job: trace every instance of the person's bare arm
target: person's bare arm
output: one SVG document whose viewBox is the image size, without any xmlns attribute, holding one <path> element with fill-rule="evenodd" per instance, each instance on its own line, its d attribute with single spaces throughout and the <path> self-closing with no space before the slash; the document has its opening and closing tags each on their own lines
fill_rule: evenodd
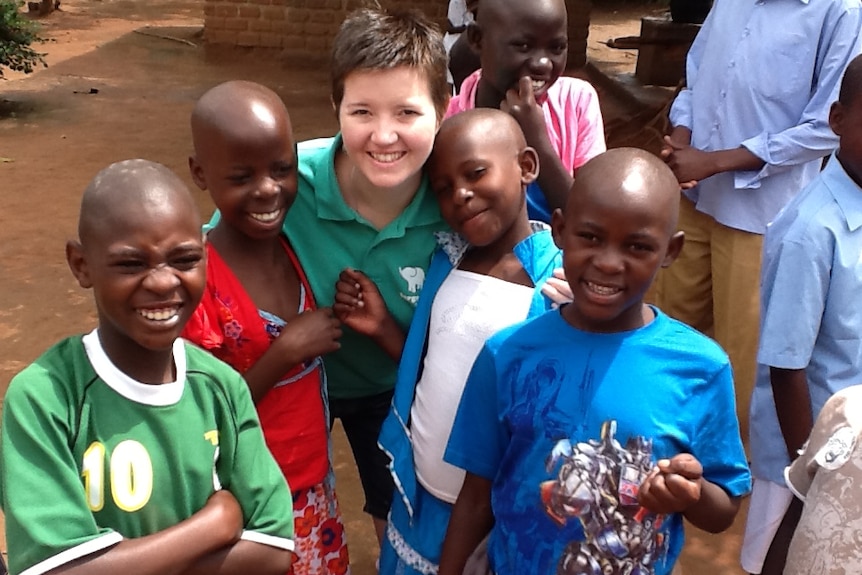
<svg viewBox="0 0 862 575">
<path fill-rule="evenodd" d="M 126 539 L 107 549 L 84 557 L 50 571 L 48 575 L 115 575 L 119 573 L 126 575 L 181 575 L 209 555 L 238 541 L 241 533 L 243 522 L 242 512 L 235 498 L 228 491 L 219 491 L 212 495 L 202 509 L 184 521 L 156 533 L 135 539 Z"/>
<path fill-rule="evenodd" d="M 494 523 L 491 505 L 491 480 L 467 472 L 462 488 L 453 508 L 443 545 L 438 575 L 462 575 L 467 560 L 482 540 L 490 531 Z"/>
<path fill-rule="evenodd" d="M 692 133 L 690 129 L 684 126 L 675 126 L 668 135 L 664 136 L 664 142 L 659 156 L 665 159 L 672 153 L 674 149 L 683 147 L 690 146 Z"/>
<path fill-rule="evenodd" d="M 740 497 L 732 497 L 719 486 L 703 478 L 701 488 L 701 496 L 698 502 L 691 506 L 683 512 L 684 517 L 698 528 L 711 533 L 721 533 L 731 526 L 739 510 Z"/>
<path fill-rule="evenodd" d="M 250 573 L 257 575 L 282 575 L 290 569 L 293 557 L 292 552 L 267 545 L 249 541 L 241 540 L 227 548 L 208 554 L 183 573 L 183 575 L 246 575 Z"/>
<path fill-rule="evenodd" d="M 547 134 L 535 139 L 535 147 L 541 168 L 536 180 L 551 210 L 559 208 L 564 209 L 568 200 L 568 195 L 574 181 L 573 174 L 563 166 L 562 162 L 551 144 Z"/>
<path fill-rule="evenodd" d="M 719 173 L 735 171 L 760 170 L 766 163 L 746 148 L 741 146 L 736 148 L 714 151 L 704 151 L 693 147 L 688 143 L 684 143 L 684 133 L 687 132 L 690 141 L 690 131 L 686 128 L 682 128 L 679 132 L 675 130 L 670 136 L 665 137 L 665 142 L 661 154 L 676 176 L 682 187 L 687 188 L 704 179 Z"/>
<path fill-rule="evenodd" d="M 785 443 L 788 455 L 791 461 L 796 458 L 799 450 L 808 438 L 813 426 L 811 402 L 805 369 L 793 370 L 770 367 L 770 377 L 778 421 Z"/>
<path fill-rule="evenodd" d="M 564 209 L 568 199 L 568 195 L 574 180 L 573 174 L 566 169 L 548 137 L 543 111 L 535 99 L 530 77 L 523 77 L 519 80 L 518 89 L 508 90 L 505 101 L 501 103 L 501 110 L 507 112 L 517 120 L 524 133 L 527 145 L 534 148 L 539 158 L 539 171 L 537 181 L 552 211 L 557 208 Z"/>
</svg>

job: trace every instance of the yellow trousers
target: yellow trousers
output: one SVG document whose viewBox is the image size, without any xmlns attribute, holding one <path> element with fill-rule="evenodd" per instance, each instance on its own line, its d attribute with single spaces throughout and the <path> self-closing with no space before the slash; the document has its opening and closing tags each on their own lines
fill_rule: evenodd
<svg viewBox="0 0 862 575">
<path fill-rule="evenodd" d="M 664 312 L 714 338 L 729 355 L 733 369 L 736 394 L 737 414 L 743 438 L 747 440 L 749 404 L 756 373 L 756 358 L 759 335 L 759 294 L 762 244 L 763 236 L 727 227 L 717 222 L 710 216 L 696 210 L 693 202 L 682 196 L 680 204 L 679 229 L 685 232 L 685 244 L 679 258 L 669 267 L 659 274 L 655 294 L 656 303 Z"/>
</svg>

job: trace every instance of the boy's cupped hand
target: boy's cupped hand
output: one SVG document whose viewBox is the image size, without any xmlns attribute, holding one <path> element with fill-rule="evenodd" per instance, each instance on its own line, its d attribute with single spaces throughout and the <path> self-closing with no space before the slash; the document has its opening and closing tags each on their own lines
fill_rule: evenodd
<svg viewBox="0 0 862 575">
<path fill-rule="evenodd" d="M 337 318 L 343 323 L 359 333 L 369 336 L 374 336 L 389 316 L 389 311 L 375 283 L 359 270 L 347 268 L 342 271 L 336 284 L 335 302 L 333 308 Z"/>
<path fill-rule="evenodd" d="M 638 498 L 641 505 L 653 512 L 662 514 L 684 512 L 692 505 L 698 502 L 701 496 L 703 467 L 700 462 L 691 454 L 679 454 L 671 458 L 659 460 L 651 472 L 640 486 Z"/>
</svg>

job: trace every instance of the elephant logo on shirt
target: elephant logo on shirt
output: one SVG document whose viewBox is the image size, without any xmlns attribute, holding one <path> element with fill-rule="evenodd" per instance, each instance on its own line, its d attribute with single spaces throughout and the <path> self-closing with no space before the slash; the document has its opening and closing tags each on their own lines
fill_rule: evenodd
<svg viewBox="0 0 862 575">
<path fill-rule="evenodd" d="M 407 290 L 410 294 L 401 293 L 400 296 L 406 301 L 414 305 L 418 302 L 419 295 L 425 280 L 425 271 L 419 267 L 399 267 L 399 273 L 403 279 L 407 282 Z"/>
</svg>

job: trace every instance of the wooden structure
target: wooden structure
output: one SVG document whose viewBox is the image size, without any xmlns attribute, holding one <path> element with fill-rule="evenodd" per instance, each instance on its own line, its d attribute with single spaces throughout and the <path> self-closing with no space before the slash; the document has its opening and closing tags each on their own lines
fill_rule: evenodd
<svg viewBox="0 0 862 575">
<path fill-rule="evenodd" d="M 644 85 L 675 86 L 684 78 L 686 57 L 692 43 L 700 28 L 698 24 L 672 22 L 668 17 L 646 17 L 641 20 L 640 43 L 635 75 Z"/>
</svg>

